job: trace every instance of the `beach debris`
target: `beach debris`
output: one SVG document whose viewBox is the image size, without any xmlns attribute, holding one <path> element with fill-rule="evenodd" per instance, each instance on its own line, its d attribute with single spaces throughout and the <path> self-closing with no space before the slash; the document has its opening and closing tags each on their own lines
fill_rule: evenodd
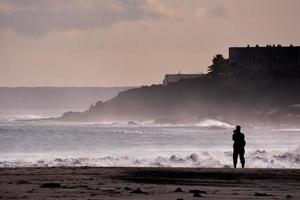
<svg viewBox="0 0 300 200">
<path fill-rule="evenodd" d="M 19 180 L 21 181 L 17 181 L 17 184 L 29 184 L 31 183 L 23 180 Z"/>
<path fill-rule="evenodd" d="M 128 125 L 137 125 L 137 123 L 133 121 L 130 121 L 129 120 Z"/>
<path fill-rule="evenodd" d="M 203 196 L 199 193 L 197 192 L 193 194 L 193 197 L 201 197 Z"/>
<path fill-rule="evenodd" d="M 255 193 L 255 196 L 272 196 L 272 195 L 265 193 Z"/>
<path fill-rule="evenodd" d="M 173 192 L 183 192 L 183 191 L 180 187 L 178 188 Z"/>
<path fill-rule="evenodd" d="M 105 190 L 101 190 L 104 192 L 108 194 L 117 194 L 121 193 L 117 191 L 112 189 L 109 189 Z"/>
<path fill-rule="evenodd" d="M 190 193 L 194 193 L 207 194 L 207 192 L 205 191 L 195 189 L 193 190 L 189 190 Z"/>
<path fill-rule="evenodd" d="M 88 188 L 88 186 L 86 185 L 78 185 L 73 187 L 80 188 Z"/>
<path fill-rule="evenodd" d="M 123 189 L 128 190 L 133 190 L 133 189 L 129 187 L 126 187 Z"/>
<path fill-rule="evenodd" d="M 142 194 L 144 192 L 139 188 L 134 190 L 130 193 L 135 193 Z"/>
<path fill-rule="evenodd" d="M 61 184 L 59 183 L 45 183 L 41 185 L 40 188 L 60 188 L 61 186 Z"/>
<path fill-rule="evenodd" d="M 134 190 L 130 193 L 141 194 L 149 194 L 145 192 L 144 192 L 139 188 L 138 188 Z"/>
<path fill-rule="evenodd" d="M 286 198 L 292 198 L 292 196 L 290 195 L 286 195 Z"/>
<path fill-rule="evenodd" d="M 63 186 L 60 188 L 67 189 L 75 189 L 77 187 L 75 186 Z"/>
</svg>

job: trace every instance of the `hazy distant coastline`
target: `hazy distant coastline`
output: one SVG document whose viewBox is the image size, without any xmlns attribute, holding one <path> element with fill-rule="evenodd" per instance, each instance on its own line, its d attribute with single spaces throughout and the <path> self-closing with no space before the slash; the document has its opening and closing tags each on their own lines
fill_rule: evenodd
<svg viewBox="0 0 300 200">
<path fill-rule="evenodd" d="M 15 109 L 13 110 L 22 109 L 70 109 L 83 110 L 87 109 L 89 105 L 99 100 L 108 100 L 112 98 L 122 91 L 132 88 L 133 87 L 0 87 L 0 109 Z"/>
</svg>

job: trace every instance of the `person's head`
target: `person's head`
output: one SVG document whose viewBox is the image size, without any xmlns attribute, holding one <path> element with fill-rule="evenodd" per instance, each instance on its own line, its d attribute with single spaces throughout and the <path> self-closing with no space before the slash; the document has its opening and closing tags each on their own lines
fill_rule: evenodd
<svg viewBox="0 0 300 200">
<path fill-rule="evenodd" d="M 236 131 L 239 132 L 241 131 L 241 126 L 237 125 L 236 127 Z"/>
</svg>

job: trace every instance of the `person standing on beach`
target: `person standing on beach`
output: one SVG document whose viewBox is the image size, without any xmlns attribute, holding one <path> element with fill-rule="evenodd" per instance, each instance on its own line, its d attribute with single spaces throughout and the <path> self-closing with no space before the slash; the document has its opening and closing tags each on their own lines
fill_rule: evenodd
<svg viewBox="0 0 300 200">
<path fill-rule="evenodd" d="M 236 168 L 238 156 L 240 157 L 240 161 L 242 165 L 242 168 L 244 168 L 245 164 L 245 157 L 244 159 L 245 150 L 244 148 L 246 144 L 245 140 L 245 136 L 242 132 L 241 134 L 241 126 L 238 125 L 234 131 L 233 132 L 232 138 L 234 142 L 233 147 L 233 160 L 234 168 Z"/>
</svg>

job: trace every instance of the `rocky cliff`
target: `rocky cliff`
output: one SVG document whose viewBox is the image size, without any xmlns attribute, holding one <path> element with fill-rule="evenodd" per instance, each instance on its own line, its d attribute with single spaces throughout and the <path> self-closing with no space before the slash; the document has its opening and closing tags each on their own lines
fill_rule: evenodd
<svg viewBox="0 0 300 200">
<path fill-rule="evenodd" d="M 120 93 L 115 97 L 110 100 L 103 102 L 100 101 L 90 107 L 87 111 L 80 113 L 69 112 L 64 114 L 60 120 L 73 121 L 119 121 L 142 120 L 154 120 L 158 122 L 173 123 L 177 123 L 196 121 L 205 118 L 216 118 L 231 121 L 243 120 L 254 121 L 265 120 L 277 122 L 290 121 L 299 121 L 300 112 L 300 79 L 247 79 L 216 77 L 207 75 L 202 78 L 187 80 L 183 80 L 167 86 L 160 85 L 144 86 L 140 88 L 128 90 Z"/>
</svg>

